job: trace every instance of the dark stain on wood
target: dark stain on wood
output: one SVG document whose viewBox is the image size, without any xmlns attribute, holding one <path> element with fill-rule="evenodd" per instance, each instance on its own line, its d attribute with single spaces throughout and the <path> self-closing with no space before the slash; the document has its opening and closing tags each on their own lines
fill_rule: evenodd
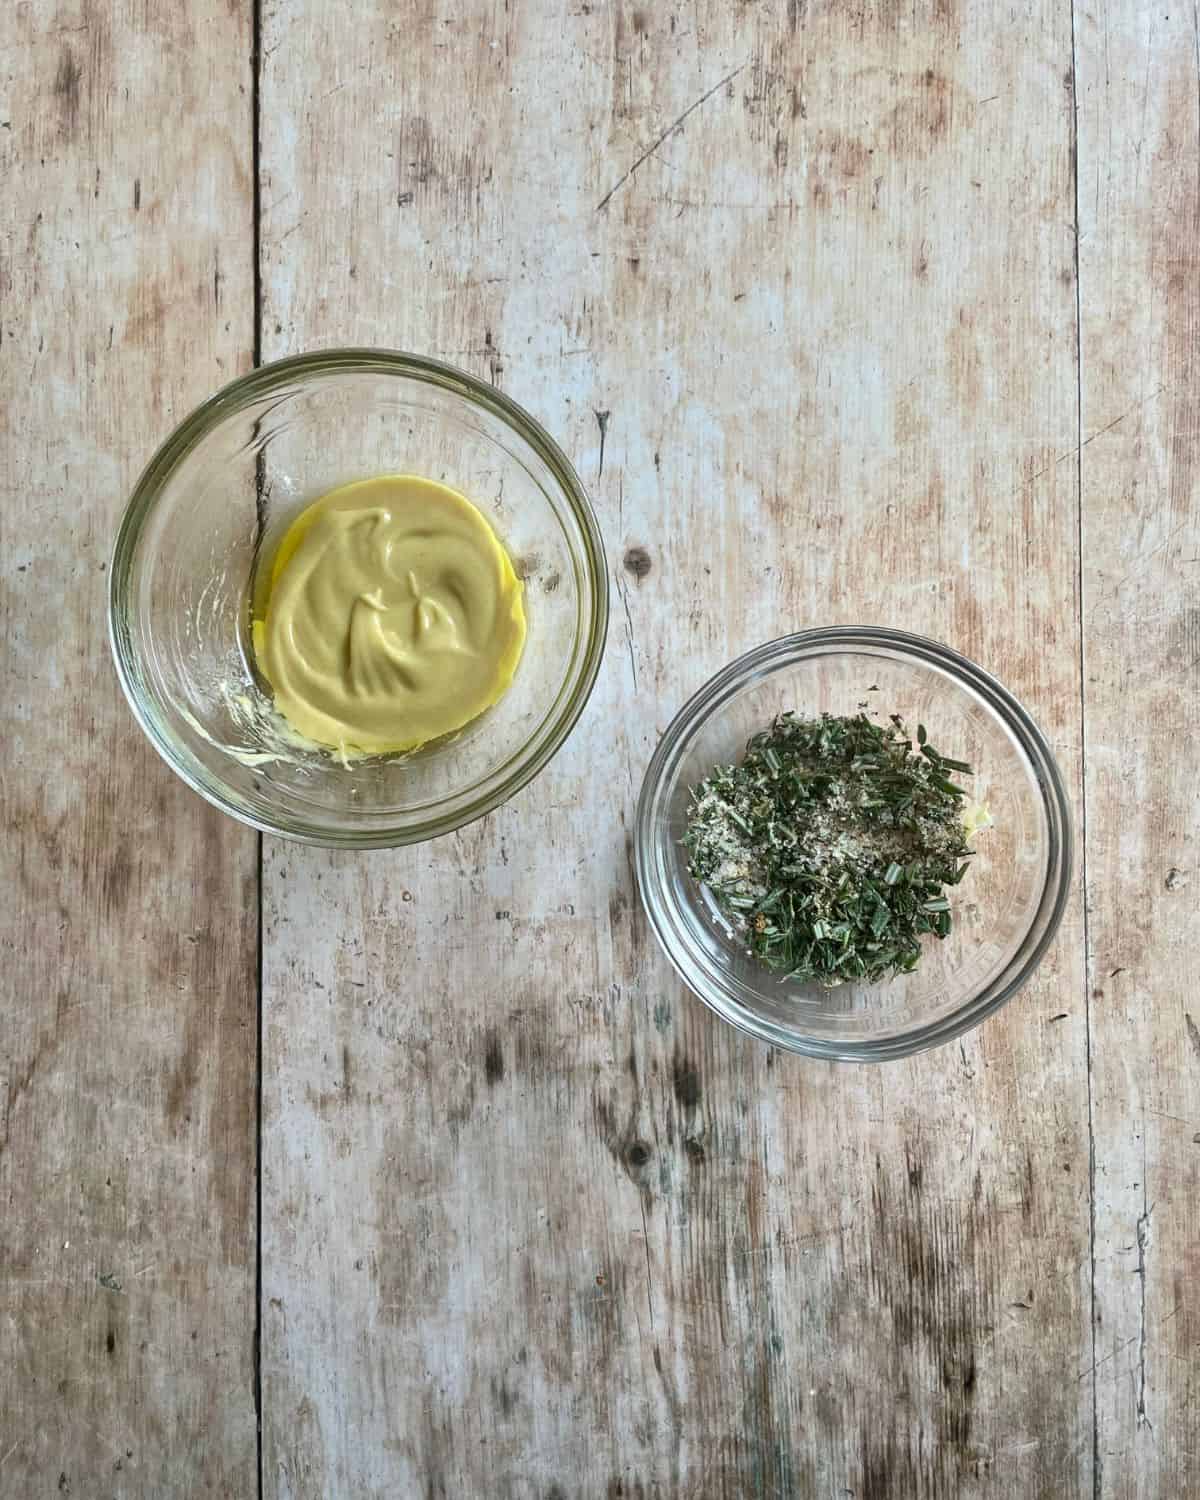
<svg viewBox="0 0 1200 1500">
<path fill-rule="evenodd" d="M 605 449 L 608 428 L 612 411 L 596 409 L 594 413 L 599 432 L 599 450 L 597 479 L 603 478 Z"/>
<path fill-rule="evenodd" d="M 487 360 L 490 380 L 494 386 L 499 386 L 504 370 L 503 357 L 490 329 L 486 329 L 484 339 L 484 356 Z"/>
<path fill-rule="evenodd" d="M 485 1037 L 484 1060 L 485 1080 L 490 1088 L 503 1080 L 505 1073 L 505 1063 L 501 1038 L 495 1030 L 489 1030 Z"/>
<path fill-rule="evenodd" d="M 13 1118 L 19 1101 L 29 1092 L 40 1064 L 51 1044 L 48 1039 L 36 1050 L 23 1069 L 9 1076 L 5 1100 L 0 1137 L 0 1156 L 4 1153 L 10 1142 Z"/>
<path fill-rule="evenodd" d="M 694 1063 L 677 1051 L 673 1059 L 672 1070 L 672 1082 L 675 1099 L 684 1111 L 694 1111 L 700 1104 L 702 1093 L 700 1077 Z"/>
<path fill-rule="evenodd" d="M 425 186 L 438 174 L 432 133 L 426 120 L 420 116 L 408 119 L 402 127 L 396 156 L 401 165 L 401 171 L 407 170 L 409 178 L 421 187 Z"/>
<path fill-rule="evenodd" d="M 474 1109 L 476 1090 L 474 1077 L 470 1078 L 464 1089 L 451 1100 L 446 1112 L 446 1122 L 452 1142 L 457 1145 L 462 1129 L 470 1120 Z"/>
<path fill-rule="evenodd" d="M 163 329 L 168 313 L 168 306 L 161 289 L 156 283 L 136 293 L 132 305 L 132 315 L 126 325 L 125 333 L 126 339 L 139 345 L 156 347 L 161 344 Z"/>
<path fill-rule="evenodd" d="M 895 156 L 922 158 L 946 143 L 955 127 L 965 128 L 974 121 L 976 107 L 970 98 L 959 95 L 951 81 L 933 68 L 928 68 L 889 112 L 883 122 L 878 140 L 880 145 Z"/>
<path fill-rule="evenodd" d="M 651 1496 L 659 1493 L 658 1481 L 651 1481 L 652 1489 L 647 1487 L 647 1482 L 640 1478 L 627 1479 L 620 1476 L 614 1476 L 609 1479 L 605 1492 L 605 1500 L 651 1500 Z M 701 1496 L 696 1495 L 695 1500 L 701 1500 Z"/>
<path fill-rule="evenodd" d="M 128 904 L 133 873 L 133 865 L 128 840 L 121 838 L 117 843 L 116 849 L 106 865 L 102 879 L 102 904 L 105 917 L 110 919 L 122 912 Z"/>
<path fill-rule="evenodd" d="M 872 1191 L 872 1223 L 868 1239 L 868 1289 L 891 1314 L 894 1336 L 893 1355 L 897 1376 L 917 1364 L 935 1371 L 944 1396 L 936 1414 L 939 1441 L 937 1482 L 929 1492 L 954 1494 L 952 1481 L 970 1461 L 977 1375 L 977 1352 L 994 1325 L 994 1291 L 997 1279 L 989 1254 L 993 1238 L 986 1204 L 975 1198 L 967 1205 L 909 1193 L 907 1200 L 894 1200 L 882 1168 L 878 1163 Z M 880 1434 L 875 1435 L 873 1444 L 864 1449 L 861 1485 L 865 1493 L 895 1493 L 880 1489 L 876 1468 Z M 908 1175 L 921 1166 L 915 1150 L 910 1153 Z M 893 1435 L 883 1436 L 883 1449 L 894 1443 Z"/>
<path fill-rule="evenodd" d="M 648 552 L 644 547 L 635 545 L 628 548 L 624 554 L 623 566 L 639 583 L 651 574 L 653 564 Z"/>
<path fill-rule="evenodd" d="M 636 879 L 634 868 L 635 856 L 632 835 L 627 832 L 624 836 L 625 869 L 624 884 L 613 889 L 608 898 L 608 912 L 609 926 L 614 938 L 622 972 L 631 976 L 636 976 L 643 962 L 643 953 L 647 934 L 645 913 L 635 895 Z"/>
<path fill-rule="evenodd" d="M 80 84 L 82 77 L 82 67 L 75 60 L 69 48 L 63 47 L 53 83 L 53 93 L 58 106 L 59 116 L 64 135 L 69 138 L 74 136 L 77 130 L 80 102 Z"/>
<path fill-rule="evenodd" d="M 896 1500 L 900 1497 L 933 1497 L 935 1492 L 931 1487 L 932 1478 L 926 1465 L 915 1459 L 907 1444 L 901 1445 L 892 1426 L 882 1426 L 886 1419 L 883 1413 L 877 1413 L 878 1426 L 869 1426 L 865 1421 L 860 1430 L 858 1454 L 860 1468 L 857 1488 L 849 1492 L 858 1500 Z M 939 1488 L 936 1492 L 937 1500 L 951 1500 L 951 1493 Z"/>
<path fill-rule="evenodd" d="M 820 156 L 830 173 L 843 180 L 854 180 L 865 174 L 870 165 L 873 149 L 858 139 L 835 133 L 823 140 Z"/>
<path fill-rule="evenodd" d="M 444 1403 L 432 1399 L 423 1404 L 416 1425 L 418 1429 L 419 1471 L 423 1479 L 422 1500 L 449 1500 L 454 1491 L 446 1483 L 446 1471 L 453 1465 L 456 1440 L 453 1416 Z M 322 1485 L 318 1493 L 326 1488 Z"/>
<path fill-rule="evenodd" d="M 1168 631 L 1166 657 L 1167 666 L 1177 673 L 1193 673 L 1200 669 L 1200 607 L 1192 607 L 1182 611 L 1178 618 L 1172 621 Z M 1193 529 L 1193 534 L 1200 534 L 1200 527 Z M 1200 421 L 1197 425 L 1200 432 Z"/>
<path fill-rule="evenodd" d="M 165 1099 L 165 1114 L 168 1122 L 177 1134 L 184 1133 L 185 1127 L 191 1123 L 189 1108 L 190 1097 L 200 1075 L 200 1058 L 204 1045 L 201 1024 L 196 1018 L 200 1007 L 194 1007 L 187 1017 L 180 1054 L 168 1077 Z"/>
<path fill-rule="evenodd" d="M 503 1375 L 491 1377 L 489 1383 L 493 1404 L 497 1409 L 503 1419 L 508 1419 L 512 1415 L 517 1403 L 517 1398 L 508 1385 L 507 1378 Z"/>
<path fill-rule="evenodd" d="M 635 967 L 640 963 L 647 936 L 646 919 L 640 902 L 634 899 L 628 907 L 629 944 L 631 961 Z M 624 839 L 624 851 L 630 891 L 636 891 L 636 861 L 633 837 L 631 832 L 626 832 Z"/>
<path fill-rule="evenodd" d="M 1184 1017 L 1187 1037 L 1196 1060 L 1200 1063 L 1200 1028 L 1189 1013 L 1185 1012 Z"/>
<path fill-rule="evenodd" d="M 653 1153 L 651 1148 L 645 1141 L 636 1140 L 629 1146 L 626 1156 L 626 1160 L 631 1167 L 636 1170 L 643 1168 L 651 1159 Z"/>
<path fill-rule="evenodd" d="M 398 174 L 396 200 L 398 206 L 403 207 L 435 194 L 454 211 L 465 215 L 477 213 L 482 190 L 492 179 L 492 167 L 477 162 L 473 149 L 462 150 L 437 138 L 427 120 L 421 115 L 411 115 L 402 122 L 398 136 L 395 156 Z"/>
<path fill-rule="evenodd" d="M 640 1138 L 637 1126 L 639 1107 L 638 1094 L 634 1094 L 629 1106 L 624 1124 L 618 1122 L 613 1092 L 602 1093 L 598 1090 L 593 1094 L 592 1107 L 597 1134 L 607 1150 L 624 1174 L 638 1189 L 644 1203 L 649 1203 L 653 1190 L 651 1175 L 644 1170 L 652 1153 L 646 1143 Z"/>
</svg>

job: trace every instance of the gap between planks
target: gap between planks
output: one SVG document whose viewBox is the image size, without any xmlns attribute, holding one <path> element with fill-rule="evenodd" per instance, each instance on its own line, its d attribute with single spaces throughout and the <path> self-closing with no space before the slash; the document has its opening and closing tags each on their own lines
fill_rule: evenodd
<svg viewBox="0 0 1200 1500">
<path fill-rule="evenodd" d="M 1093 1500 L 1100 1500 L 1101 1482 L 1096 1345 L 1096 1162 L 1091 995 L 1091 954 L 1087 868 L 1087 724 L 1085 647 L 1083 466 L 1084 462 L 1082 352 L 1082 305 L 1079 242 L 1080 233 L 1078 55 L 1076 28 L 1076 2 L 1071 0 L 1071 132 L 1076 330 L 1077 512 L 1077 606 L 1079 621 L 1079 705 L 1080 751 L 1079 824 L 1076 836 L 1082 907 L 1083 957 L 1082 965 L 1088 1143 L 1089 1340 L 1091 1375 L 1092 1476 L 1091 1485 Z"/>
<path fill-rule="evenodd" d="M 257 947 L 256 956 L 255 1163 L 255 1255 L 253 1345 L 253 1389 L 256 1423 L 256 1488 L 258 1500 L 264 1500 L 263 1454 L 262 1323 L 263 1287 L 262 1245 L 263 1237 L 263 1192 L 262 1187 L 263 1131 L 264 991 L 264 834 L 258 832 L 256 852 Z M 253 300 L 252 362 L 255 369 L 262 365 L 263 292 L 261 242 L 261 114 L 262 0 L 251 0 L 251 98 L 250 105 L 252 220 L 252 240 L 251 244 Z M 263 513 L 262 494 L 263 469 L 260 456 L 257 471 L 256 509 L 261 522 Z"/>
</svg>

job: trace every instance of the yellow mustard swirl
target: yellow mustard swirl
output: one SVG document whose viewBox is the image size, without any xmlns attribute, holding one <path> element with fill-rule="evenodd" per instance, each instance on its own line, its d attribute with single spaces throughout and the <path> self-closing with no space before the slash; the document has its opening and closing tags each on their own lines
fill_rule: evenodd
<svg viewBox="0 0 1200 1500">
<path fill-rule="evenodd" d="M 489 522 L 464 496 L 440 484 L 414 476 L 396 475 L 364 480 L 335 489 L 306 508 L 286 531 L 273 561 L 264 618 L 254 621 L 253 636 L 258 665 L 273 688 L 276 708 L 300 735 L 343 752 L 375 753 L 408 750 L 461 728 L 498 700 L 510 686 L 526 638 L 523 587 Z"/>
</svg>

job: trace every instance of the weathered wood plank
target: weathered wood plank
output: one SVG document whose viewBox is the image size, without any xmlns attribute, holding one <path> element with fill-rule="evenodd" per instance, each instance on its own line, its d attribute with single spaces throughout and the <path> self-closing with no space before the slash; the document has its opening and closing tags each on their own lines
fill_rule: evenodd
<svg viewBox="0 0 1200 1500">
<path fill-rule="evenodd" d="M 1078 13 L 1080 280 L 1082 292 L 1082 523 L 1088 824 L 1089 972 L 1095 1141 L 1095 1363 L 1100 1497 L 1153 1497 L 1200 1494 L 1200 963 L 1196 956 L 1196 894 L 1200 886 L 1196 788 L 1200 777 L 1200 325 L 1200 36 L 1195 9 L 1107 1 Z"/>
<path fill-rule="evenodd" d="M 1039 715 L 1078 787 L 1077 396 L 1070 12 L 1039 0 L 1008 9 L 943 1 L 896 9 L 836 5 L 507 7 L 460 22 L 422 3 L 359 8 L 351 31 L 323 4 L 265 7 L 263 102 L 265 347 L 269 356 L 320 343 L 376 342 L 427 350 L 491 375 L 560 435 L 595 495 L 611 548 L 616 621 L 596 702 L 554 766 L 510 806 L 460 836 L 419 850 L 363 858 L 270 846 L 265 880 L 264 1439 L 267 1494 L 567 1496 L 1077 1496 L 1092 1488 L 1085 995 L 1078 910 L 1034 986 L 983 1031 L 947 1053 L 874 1070 L 831 1069 L 772 1055 L 722 1027 L 672 981 L 640 918 L 628 865 L 632 798 L 658 733 L 685 695 L 726 659 L 761 639 L 808 623 L 885 620 L 947 638 L 1000 674 Z"/>
<path fill-rule="evenodd" d="M 254 837 L 207 808 L 159 763 L 121 700 L 105 638 L 106 561 L 123 500 L 152 448 L 189 407 L 248 362 L 253 324 L 249 162 L 248 9 L 196 0 L 183 7 L 84 3 L 5 6 L 0 89 L 0 179 L 4 185 L 0 296 L 4 397 L 0 405 L 0 605 L 4 634 L 0 687 L 5 714 L 2 790 L 6 857 L 0 920 L 0 1494 L 243 1497 L 255 1491 L 256 1447 L 253 1399 L 256 849 Z"/>
</svg>

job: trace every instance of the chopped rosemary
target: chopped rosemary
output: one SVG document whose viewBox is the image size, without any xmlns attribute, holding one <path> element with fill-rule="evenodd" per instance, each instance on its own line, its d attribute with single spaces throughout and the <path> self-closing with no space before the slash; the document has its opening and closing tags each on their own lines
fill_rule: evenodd
<svg viewBox="0 0 1200 1500">
<path fill-rule="evenodd" d="M 704 884 L 754 956 L 774 971 L 831 986 L 850 980 L 875 981 L 915 969 L 924 935 L 946 938 L 951 928 L 951 904 L 945 890 L 962 880 L 971 851 L 963 815 L 964 792 L 947 773 L 971 774 L 969 765 L 940 755 L 929 743 L 925 725 L 918 726 L 915 746 L 898 715 L 882 726 L 865 716 L 802 718 L 787 712 L 749 740 L 741 764 L 718 766 L 695 788 L 684 843 L 692 875 Z"/>
</svg>

